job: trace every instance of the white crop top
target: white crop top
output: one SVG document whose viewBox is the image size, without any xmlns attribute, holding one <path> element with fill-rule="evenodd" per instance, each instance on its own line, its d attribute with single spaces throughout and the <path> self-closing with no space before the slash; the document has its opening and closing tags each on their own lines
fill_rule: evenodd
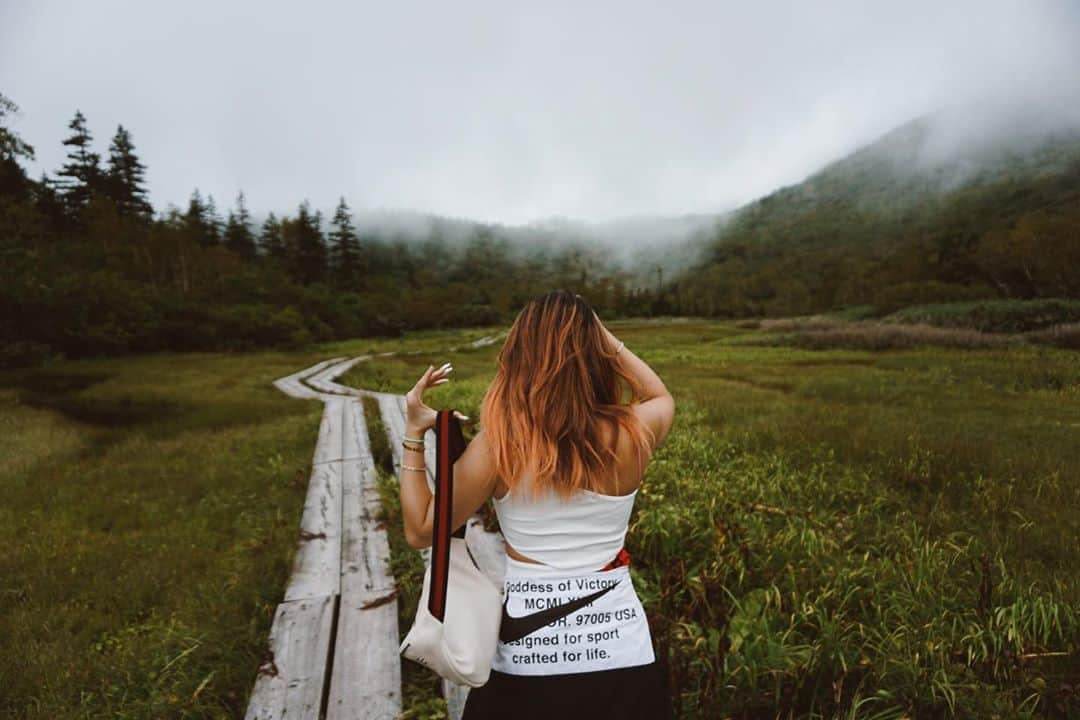
<svg viewBox="0 0 1080 720">
<path fill-rule="evenodd" d="M 513 549 L 522 555 L 544 564 L 526 563 L 507 556 L 507 562 L 516 569 L 533 571 L 556 570 L 570 572 L 587 572 L 599 570 L 614 558 L 623 546 L 630 516 L 638 489 L 626 495 L 606 495 L 587 490 L 580 490 L 568 500 L 560 498 L 552 488 L 541 494 L 531 495 L 523 499 L 513 496 L 513 489 L 501 497 L 493 497 L 494 506 L 504 538 Z"/>
</svg>

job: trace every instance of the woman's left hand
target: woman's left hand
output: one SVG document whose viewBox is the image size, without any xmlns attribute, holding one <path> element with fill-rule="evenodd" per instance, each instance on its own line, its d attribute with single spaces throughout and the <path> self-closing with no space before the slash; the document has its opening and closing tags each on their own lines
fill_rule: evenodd
<svg viewBox="0 0 1080 720">
<path fill-rule="evenodd" d="M 431 365 L 421 377 L 413 388 L 406 394 L 407 410 L 407 427 L 416 432 L 423 432 L 430 428 L 434 427 L 438 413 L 424 402 L 423 394 L 425 390 L 442 384 L 449 381 L 448 375 L 453 369 L 452 364 L 448 362 L 436 369 Z M 467 416 L 455 411 L 457 418 L 468 420 Z"/>
</svg>

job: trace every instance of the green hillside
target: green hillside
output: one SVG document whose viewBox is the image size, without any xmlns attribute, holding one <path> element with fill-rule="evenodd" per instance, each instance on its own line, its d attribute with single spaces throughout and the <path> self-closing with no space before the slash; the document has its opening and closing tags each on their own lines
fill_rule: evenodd
<svg viewBox="0 0 1080 720">
<path fill-rule="evenodd" d="M 882 313 L 915 303 L 986 298 L 1077 297 L 1080 286 L 1080 131 L 1064 129 L 1022 130 L 1022 120 L 966 130 L 955 116 L 935 115 L 912 121 L 791 187 L 783 188 L 737 211 L 715 232 L 706 260 L 679 278 L 680 296 L 688 306 L 683 311 L 714 315 L 772 315 L 822 312 L 846 306 L 873 305 Z"/>
</svg>

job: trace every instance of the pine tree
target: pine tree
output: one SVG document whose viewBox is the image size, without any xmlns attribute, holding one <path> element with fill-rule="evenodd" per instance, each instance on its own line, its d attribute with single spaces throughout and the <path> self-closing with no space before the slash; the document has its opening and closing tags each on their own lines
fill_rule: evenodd
<svg viewBox="0 0 1080 720">
<path fill-rule="evenodd" d="M 286 257 L 286 247 L 282 235 L 282 226 L 272 211 L 263 223 L 260 233 L 259 242 L 261 253 L 266 257 L 278 261 L 284 261 Z"/>
<path fill-rule="evenodd" d="M 201 245 L 205 247 L 210 245 L 214 242 L 207 218 L 207 204 L 203 199 L 197 187 L 192 193 L 187 210 L 184 216 L 184 225 L 189 234 Z"/>
<path fill-rule="evenodd" d="M 320 212 L 311 213 L 309 204 L 306 199 L 299 207 L 297 219 L 287 225 L 287 230 L 291 230 L 291 238 L 287 235 L 286 239 L 294 249 L 293 266 L 293 275 L 302 282 L 320 282 L 325 278 L 327 263 L 327 252 L 321 228 L 322 217 Z"/>
<path fill-rule="evenodd" d="M 236 211 L 230 210 L 224 234 L 224 244 L 229 250 L 249 260 L 255 256 L 255 239 L 250 226 L 250 216 L 246 208 L 244 193 L 240 191 L 236 203 Z"/>
<path fill-rule="evenodd" d="M 18 161 L 20 157 L 30 160 L 34 160 L 34 149 L 6 126 L 5 117 L 18 114 L 18 106 L 0 92 L 0 197 L 7 196 L 21 200 L 26 199 L 31 188 L 31 182 Z"/>
<path fill-rule="evenodd" d="M 65 207 L 62 197 L 56 188 L 56 182 L 43 172 L 40 181 L 35 185 L 33 193 L 35 206 L 50 223 L 54 229 L 63 229 L 65 225 Z"/>
<path fill-rule="evenodd" d="M 73 132 L 72 136 L 63 141 L 64 145 L 69 146 L 68 161 L 56 175 L 66 179 L 61 182 L 61 188 L 66 207 L 73 216 L 78 217 L 88 204 L 92 195 L 101 191 L 103 178 L 100 166 L 100 156 L 91 150 L 92 137 L 86 126 L 85 118 L 78 109 L 69 127 Z"/>
<path fill-rule="evenodd" d="M 215 246 L 221 244 L 224 224 L 219 214 L 212 194 L 207 196 L 205 219 L 208 244 Z"/>
<path fill-rule="evenodd" d="M 356 284 L 359 268 L 361 250 L 359 240 L 351 220 L 351 215 L 345 199 L 341 197 L 332 220 L 332 229 L 329 234 L 330 240 L 330 265 L 334 278 L 341 287 L 350 287 Z"/>
<path fill-rule="evenodd" d="M 121 215 L 147 218 L 152 215 L 153 209 L 147 199 L 144 184 L 145 167 L 135 155 L 134 148 L 129 132 L 120 124 L 110 146 L 109 164 L 107 175 L 106 189 Z"/>
</svg>

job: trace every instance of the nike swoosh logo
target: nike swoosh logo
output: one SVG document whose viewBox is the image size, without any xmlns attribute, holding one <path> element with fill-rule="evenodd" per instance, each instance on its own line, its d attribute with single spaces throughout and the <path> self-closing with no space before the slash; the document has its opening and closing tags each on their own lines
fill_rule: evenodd
<svg viewBox="0 0 1080 720">
<path fill-rule="evenodd" d="M 588 595 L 520 617 L 513 617 L 507 612 L 506 603 L 508 599 L 504 599 L 502 617 L 499 634 L 500 641 L 507 643 L 517 640 L 587 605 L 613 589 L 621 580 L 621 578 L 611 585 Z"/>
</svg>

